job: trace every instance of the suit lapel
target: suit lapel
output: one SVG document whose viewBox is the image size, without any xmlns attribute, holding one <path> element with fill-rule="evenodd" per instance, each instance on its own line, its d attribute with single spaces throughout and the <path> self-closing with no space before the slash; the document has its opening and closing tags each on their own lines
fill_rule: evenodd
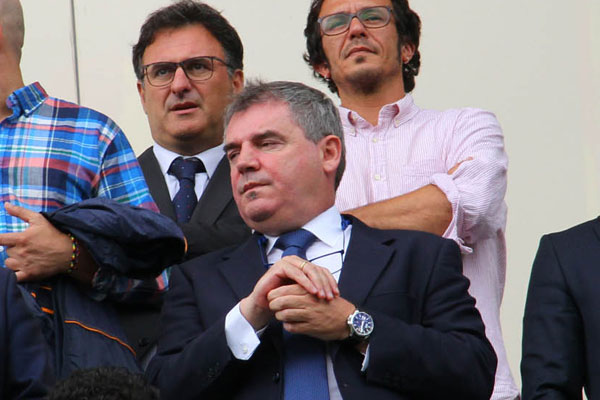
<svg viewBox="0 0 600 400">
<path fill-rule="evenodd" d="M 373 230 L 354 218 L 353 221 L 351 237 L 348 247 L 348 250 L 338 284 L 342 297 L 358 306 L 364 303 L 373 286 L 387 265 L 394 252 L 390 247 L 383 244 L 375 238 L 382 237 L 378 235 L 373 235 Z"/>
<path fill-rule="evenodd" d="M 230 169 L 228 160 L 224 156 L 219 163 L 215 171 L 201 197 L 191 217 L 190 222 L 201 221 L 206 224 L 212 225 L 222 213 L 226 206 L 233 200 L 230 177 Z"/>
<path fill-rule="evenodd" d="M 261 254 L 262 249 L 259 244 L 258 235 L 254 234 L 242 245 L 227 255 L 220 270 L 223 275 L 234 291 L 239 301 L 251 293 L 256 283 L 266 271 Z"/>
<path fill-rule="evenodd" d="M 176 217 L 170 197 L 168 189 L 158 162 L 151 147 L 150 147 L 141 154 L 138 159 L 140 165 L 149 189 L 151 195 L 158 207 L 161 213 L 175 221 Z"/>
</svg>

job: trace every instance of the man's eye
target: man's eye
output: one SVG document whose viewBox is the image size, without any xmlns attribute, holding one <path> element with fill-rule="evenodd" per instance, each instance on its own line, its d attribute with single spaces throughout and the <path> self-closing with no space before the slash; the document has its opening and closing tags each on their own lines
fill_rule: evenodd
<svg viewBox="0 0 600 400">
<path fill-rule="evenodd" d="M 152 69 L 151 72 L 152 77 L 162 77 L 167 76 L 172 73 L 173 69 L 172 67 L 166 65 L 164 66 L 157 66 Z"/>
<path fill-rule="evenodd" d="M 259 145 L 264 149 L 268 149 L 274 147 L 280 143 L 278 142 L 270 141 L 266 141 L 264 142 L 263 142 Z"/>
<path fill-rule="evenodd" d="M 333 30 L 342 26 L 346 25 L 348 21 L 348 16 L 345 14 L 336 14 L 338 15 L 333 15 L 326 18 L 325 21 L 325 28 L 328 30 Z"/>
<path fill-rule="evenodd" d="M 239 152 L 233 151 L 231 151 L 227 153 L 227 157 L 229 161 L 232 161 L 237 157 L 238 153 Z"/>
<path fill-rule="evenodd" d="M 200 61 L 196 61 L 188 65 L 188 67 L 190 70 L 197 71 L 203 71 L 211 68 L 209 66 L 206 62 Z"/>
<path fill-rule="evenodd" d="M 373 22 L 378 22 L 383 20 L 383 17 L 379 11 L 375 11 L 367 10 L 367 11 L 361 14 L 360 19 L 364 21 Z"/>
</svg>

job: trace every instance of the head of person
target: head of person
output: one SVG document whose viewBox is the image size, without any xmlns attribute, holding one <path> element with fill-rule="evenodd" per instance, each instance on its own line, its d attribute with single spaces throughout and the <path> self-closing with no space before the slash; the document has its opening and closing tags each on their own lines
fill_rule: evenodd
<svg viewBox="0 0 600 400">
<path fill-rule="evenodd" d="M 0 51 L 4 54 L 11 55 L 15 59 L 17 63 L 20 61 L 22 49 L 24 42 L 24 21 L 22 8 L 19 0 L 0 0 Z"/>
<path fill-rule="evenodd" d="M 277 235 L 299 228 L 335 203 L 335 191 L 345 168 L 343 132 L 337 108 L 324 93 L 299 83 L 289 82 L 251 82 L 230 104 L 225 115 L 225 150 L 230 163 L 233 195 L 241 216 L 249 227 L 266 234 Z"/>
<path fill-rule="evenodd" d="M 339 94 L 338 85 L 348 85 L 367 94 L 373 93 L 391 79 L 401 79 L 404 92 L 413 91 L 415 84 L 415 76 L 419 73 L 420 63 L 419 43 L 421 23 L 418 15 L 409 7 L 408 0 L 313 0 L 311 5 L 304 32 L 306 39 L 307 51 L 304 56 L 305 61 L 313 68 L 314 75 L 327 83 L 331 91 Z"/>
<path fill-rule="evenodd" d="M 221 144 L 223 135 L 223 113 L 232 96 L 243 88 L 243 45 L 237 32 L 219 12 L 204 3 L 188 0 L 183 0 L 153 12 L 142 25 L 138 42 L 133 47 L 133 65 L 138 81 L 137 86 L 143 108 L 147 116 L 154 141 L 166 149 L 185 155 L 192 155 Z"/>
<path fill-rule="evenodd" d="M 54 387 L 49 395 L 48 400 L 78 400 L 82 399 L 95 400 L 159 400 L 159 393 L 157 389 L 147 384 L 144 379 L 143 375 L 134 373 L 122 367 L 96 367 L 98 368 L 83 369 L 74 371 L 70 376 L 58 382 Z"/>
</svg>

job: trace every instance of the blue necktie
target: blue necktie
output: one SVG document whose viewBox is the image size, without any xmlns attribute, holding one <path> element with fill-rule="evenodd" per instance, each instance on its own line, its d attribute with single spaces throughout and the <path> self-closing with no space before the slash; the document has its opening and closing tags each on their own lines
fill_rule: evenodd
<svg viewBox="0 0 600 400">
<path fill-rule="evenodd" d="M 187 223 L 189 220 L 197 204 L 197 199 L 194 188 L 195 184 L 195 174 L 201 172 L 205 172 L 205 168 L 201 160 L 195 157 L 185 159 L 181 157 L 177 157 L 172 163 L 168 171 L 169 174 L 174 176 L 178 179 L 180 187 L 173 200 L 177 223 Z"/>
<path fill-rule="evenodd" d="M 323 400 L 329 399 L 325 352 L 325 342 L 305 335 L 288 333 L 284 329 L 283 333 L 284 345 L 284 400 L 304 400 L 308 399 Z M 312 233 L 303 229 L 299 229 L 280 236 L 274 246 L 284 250 L 282 257 L 294 254 L 306 260 L 306 249 L 317 239 Z"/>
</svg>

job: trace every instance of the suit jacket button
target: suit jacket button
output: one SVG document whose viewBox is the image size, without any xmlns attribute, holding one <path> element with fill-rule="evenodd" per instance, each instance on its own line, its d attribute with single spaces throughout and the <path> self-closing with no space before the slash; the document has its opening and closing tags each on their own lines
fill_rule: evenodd
<svg viewBox="0 0 600 400">
<path fill-rule="evenodd" d="M 272 377 L 273 382 L 277 383 L 278 382 L 280 381 L 280 374 L 279 372 L 275 372 Z"/>
<path fill-rule="evenodd" d="M 140 347 L 144 347 L 148 345 L 150 341 L 149 338 L 145 337 L 143 337 L 138 340 L 138 346 Z"/>
</svg>

